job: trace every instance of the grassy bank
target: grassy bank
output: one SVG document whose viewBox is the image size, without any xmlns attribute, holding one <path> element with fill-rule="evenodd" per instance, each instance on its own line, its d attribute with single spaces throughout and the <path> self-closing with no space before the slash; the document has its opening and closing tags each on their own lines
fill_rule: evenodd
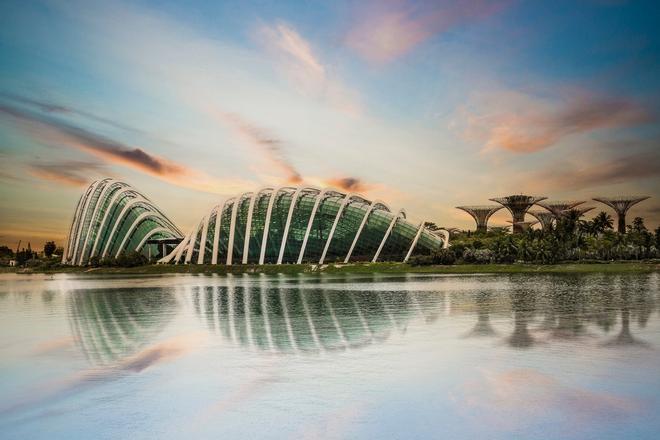
<svg viewBox="0 0 660 440">
<path fill-rule="evenodd" d="M 69 273 L 92 274 L 159 274 L 182 273 L 202 274 L 253 273 L 279 274 L 320 273 L 389 273 L 399 274 L 408 273 L 447 274 L 515 273 L 638 273 L 651 272 L 660 270 L 660 263 L 655 262 L 623 262 L 581 263 L 546 265 L 522 264 L 487 264 L 473 265 L 469 264 L 453 265 L 413 266 L 401 263 L 371 263 L 327 265 L 320 266 L 314 265 L 237 265 L 233 266 L 215 265 L 148 265 L 129 268 L 113 267 L 90 268 L 80 267 L 66 267 L 46 269 L 31 269 L 1 268 L 0 273 Z"/>
</svg>

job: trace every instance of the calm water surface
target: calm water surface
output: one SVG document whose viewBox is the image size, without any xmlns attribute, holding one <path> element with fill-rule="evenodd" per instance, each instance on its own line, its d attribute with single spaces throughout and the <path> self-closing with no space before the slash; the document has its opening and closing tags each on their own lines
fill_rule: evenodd
<svg viewBox="0 0 660 440">
<path fill-rule="evenodd" d="M 39 438 L 293 438 L 475 438 L 660 439 L 660 277 L 656 273 L 641 275 L 548 275 L 311 277 L 305 276 L 186 276 L 133 277 L 0 275 L 0 438 L 16 439 Z"/>
</svg>

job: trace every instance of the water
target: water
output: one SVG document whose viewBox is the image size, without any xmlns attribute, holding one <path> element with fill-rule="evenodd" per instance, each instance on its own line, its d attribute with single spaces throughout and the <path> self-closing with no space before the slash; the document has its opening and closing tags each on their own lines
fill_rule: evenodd
<svg viewBox="0 0 660 440">
<path fill-rule="evenodd" d="M 512 438 L 583 439 L 660 438 L 660 297 L 657 273 L 640 275 L 344 276 L 200 276 L 114 277 L 62 275 L 0 275 L 0 439 L 43 438 L 379 438 Z"/>
</svg>

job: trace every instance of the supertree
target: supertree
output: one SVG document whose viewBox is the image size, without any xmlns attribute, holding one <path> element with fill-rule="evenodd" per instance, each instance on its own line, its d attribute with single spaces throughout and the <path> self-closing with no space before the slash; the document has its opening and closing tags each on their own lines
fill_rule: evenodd
<svg viewBox="0 0 660 440">
<path fill-rule="evenodd" d="M 508 209 L 512 215 L 513 233 L 519 233 L 523 231 L 523 226 L 521 225 L 525 222 L 524 218 L 526 213 L 531 206 L 547 198 L 545 197 L 533 196 L 518 194 L 520 195 L 513 195 L 497 198 L 491 198 L 490 200 L 499 203 Z"/>
<path fill-rule="evenodd" d="M 614 197 L 595 197 L 593 200 L 603 203 L 614 209 L 618 217 L 618 232 L 624 234 L 626 223 L 625 218 L 627 211 L 634 205 L 649 198 L 651 196 L 616 196 Z"/>
<path fill-rule="evenodd" d="M 531 215 L 537 219 L 540 223 L 543 229 L 546 230 L 550 229 L 553 223 L 555 217 L 553 213 L 546 210 L 528 210 L 527 213 Z"/>
<path fill-rule="evenodd" d="M 472 216 L 476 223 L 476 231 L 487 231 L 487 224 L 490 217 L 496 212 L 502 208 L 502 206 L 492 205 L 481 205 L 477 206 L 459 206 L 455 207 L 466 212 Z"/>
<path fill-rule="evenodd" d="M 526 231 L 538 223 L 540 222 L 536 220 L 532 220 L 534 221 L 522 221 L 518 222 L 508 221 L 507 222 L 512 224 L 513 226 L 514 231 L 518 228 L 520 232 Z"/>
<path fill-rule="evenodd" d="M 559 219 L 563 213 L 574 208 L 581 204 L 585 201 L 567 200 L 547 201 L 547 200 L 536 203 L 537 205 L 542 207 L 549 211 L 554 215 L 555 219 Z"/>
</svg>

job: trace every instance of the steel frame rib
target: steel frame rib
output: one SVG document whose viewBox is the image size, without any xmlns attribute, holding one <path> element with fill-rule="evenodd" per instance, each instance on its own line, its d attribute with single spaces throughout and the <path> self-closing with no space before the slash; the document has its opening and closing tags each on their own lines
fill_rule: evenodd
<svg viewBox="0 0 660 440">
<path fill-rule="evenodd" d="M 216 216 L 214 234 L 213 248 L 211 264 L 217 264 L 218 254 L 218 245 L 220 236 L 220 232 L 222 217 L 225 208 L 228 203 L 234 199 L 229 199 L 224 202 L 222 206 L 218 205 L 216 207 Z"/>
<path fill-rule="evenodd" d="M 423 230 L 426 228 L 424 226 L 425 222 L 423 221 L 419 224 L 418 230 L 404 259 L 403 262 L 406 263 L 409 259 L 421 235 Z"/>
<path fill-rule="evenodd" d="M 204 219 L 204 223 L 200 240 L 199 251 L 198 253 L 197 264 L 203 264 L 204 260 L 206 245 L 206 239 L 208 232 L 208 224 L 210 219 L 211 218 L 207 217 Z"/>
<path fill-rule="evenodd" d="M 131 225 L 128 230 L 122 241 L 118 250 L 116 253 L 115 258 L 117 258 L 120 254 L 130 237 L 141 221 L 149 217 L 152 217 L 156 219 L 161 219 L 158 215 L 152 211 L 145 211 L 138 216 Z"/>
<path fill-rule="evenodd" d="M 76 261 L 76 257 L 78 253 L 78 249 L 80 241 L 80 236 L 83 232 L 84 222 L 89 208 L 89 204 L 96 190 L 102 181 L 98 180 L 99 181 L 94 182 L 90 190 L 87 194 L 85 202 L 84 207 L 79 218 L 78 230 L 76 234 L 76 239 L 73 251 L 73 255 L 72 259 L 74 265 Z"/>
<path fill-rule="evenodd" d="M 299 188 L 294 192 L 288 212 L 285 226 L 278 256 L 276 264 L 280 265 L 282 262 L 284 254 L 290 226 L 293 214 L 298 198 L 300 194 L 305 188 Z"/>
<path fill-rule="evenodd" d="M 258 198 L 259 192 L 256 192 L 252 194 L 248 209 L 246 225 L 244 239 L 244 243 L 242 259 L 242 264 L 247 264 L 248 262 L 249 247 L 251 230 L 252 220 L 254 207 L 255 203 Z"/>
<path fill-rule="evenodd" d="M 323 264 L 332 240 L 335 231 L 342 214 L 345 208 L 350 202 L 351 198 L 354 196 L 351 192 L 345 195 L 341 205 L 337 212 L 332 226 L 327 239 L 321 256 L 318 264 Z"/>
<path fill-rule="evenodd" d="M 189 264 L 192 259 L 193 254 L 196 241 L 198 232 L 200 231 L 200 226 L 201 228 L 202 224 L 201 222 L 195 227 L 194 232 L 191 236 L 186 255 L 184 262 L 185 264 Z"/>
<path fill-rule="evenodd" d="M 390 211 L 389 207 L 379 200 L 375 200 L 370 204 L 368 209 L 365 213 L 360 225 L 347 254 L 344 260 L 344 263 L 348 263 L 361 234 L 363 229 L 367 222 L 369 217 L 374 209 L 377 205 L 381 205 L 385 207 L 388 212 Z"/>
<path fill-rule="evenodd" d="M 268 205 L 267 210 L 262 238 L 259 260 L 259 265 L 265 264 L 264 263 L 267 243 L 269 231 L 270 221 L 272 213 L 273 206 L 276 200 L 278 194 L 280 190 L 285 189 L 282 187 L 277 187 L 272 190 Z"/>
<path fill-rule="evenodd" d="M 327 189 L 323 189 L 317 196 L 308 222 L 306 230 L 301 247 L 297 261 L 297 264 L 301 264 L 303 259 L 310 232 L 319 206 L 328 191 Z"/>
<path fill-rule="evenodd" d="M 373 263 L 377 262 L 379 256 L 395 224 L 399 218 L 401 214 L 405 214 L 405 212 L 402 208 L 397 214 L 393 216 L 393 218 L 390 223 L 376 252 L 372 260 Z"/>
<path fill-rule="evenodd" d="M 62 263 L 65 263 L 68 259 L 71 248 L 71 244 L 73 237 L 74 226 L 76 226 L 76 223 L 79 217 L 78 216 L 82 205 L 82 201 L 85 195 L 83 194 L 78 200 L 71 222 L 70 230 L 68 236 L 66 248 L 63 253 L 62 259 Z"/>
<path fill-rule="evenodd" d="M 160 228 L 156 228 L 148 232 L 145 236 L 136 247 L 133 251 L 139 252 L 149 238 L 154 235 L 158 233 L 164 232 L 168 232 L 169 231 L 167 228 L 161 227 Z"/>
<path fill-rule="evenodd" d="M 99 226 L 99 232 L 96 237 L 92 250 L 90 253 L 89 258 L 91 258 L 95 255 L 101 236 L 104 231 L 104 226 L 109 216 L 111 211 L 113 211 L 116 205 L 117 200 L 120 196 L 131 192 L 135 192 L 132 187 L 126 186 L 118 191 L 113 197 L 110 201 L 106 210 L 104 214 L 103 220 Z"/>
<path fill-rule="evenodd" d="M 107 254 L 115 234 L 127 213 L 129 208 L 135 204 L 140 203 L 145 203 L 145 205 L 149 206 L 147 201 L 142 196 L 138 196 L 127 203 L 122 210 L 112 229 L 107 241 L 106 245 L 102 254 L 102 258 L 106 257 Z"/>
<path fill-rule="evenodd" d="M 228 266 L 232 265 L 235 230 L 236 219 L 239 206 L 244 195 L 249 193 L 245 193 L 236 199 L 232 208 L 230 223 L 229 237 L 228 244 L 228 251 L 227 255 L 226 264 Z"/>
<path fill-rule="evenodd" d="M 80 256 L 78 260 L 77 264 L 82 265 L 84 260 L 85 253 L 88 247 L 88 242 L 91 230 L 93 229 L 93 223 L 97 216 L 99 210 L 103 203 L 104 197 L 107 191 L 114 185 L 119 182 L 113 179 L 104 179 L 100 182 L 105 182 L 105 185 L 98 198 L 95 204 L 94 209 L 90 218 L 90 223 L 87 229 Z"/>
</svg>

